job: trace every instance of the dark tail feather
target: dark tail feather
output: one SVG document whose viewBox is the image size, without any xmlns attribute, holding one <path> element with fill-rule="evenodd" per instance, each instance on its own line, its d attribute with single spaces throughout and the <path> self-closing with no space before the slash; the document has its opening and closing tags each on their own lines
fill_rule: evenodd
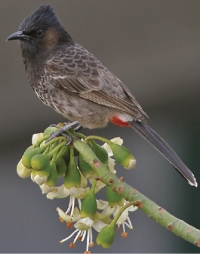
<svg viewBox="0 0 200 254">
<path fill-rule="evenodd" d="M 197 187 L 197 183 L 195 178 L 193 174 L 181 160 L 178 156 L 168 144 L 153 130 L 146 124 L 142 122 L 138 121 L 134 121 L 130 123 L 132 128 L 137 132 L 145 139 L 150 143 L 167 159 L 183 177 L 188 181 L 190 185 Z"/>
</svg>

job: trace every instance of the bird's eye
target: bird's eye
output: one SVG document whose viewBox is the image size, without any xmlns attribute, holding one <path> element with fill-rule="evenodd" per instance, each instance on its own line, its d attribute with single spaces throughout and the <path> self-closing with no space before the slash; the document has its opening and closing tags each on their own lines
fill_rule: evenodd
<svg viewBox="0 0 200 254">
<path fill-rule="evenodd" d="M 43 34 L 43 30 L 39 29 L 36 31 L 36 36 L 41 37 Z"/>
</svg>

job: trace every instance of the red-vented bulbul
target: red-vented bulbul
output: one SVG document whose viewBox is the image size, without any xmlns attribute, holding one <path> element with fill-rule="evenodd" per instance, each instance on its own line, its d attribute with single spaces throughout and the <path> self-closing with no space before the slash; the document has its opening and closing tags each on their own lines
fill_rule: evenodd
<svg viewBox="0 0 200 254">
<path fill-rule="evenodd" d="M 131 127 L 156 148 L 177 170 L 191 185 L 197 186 L 197 183 L 192 173 L 171 148 L 157 133 L 148 126 L 146 120 L 147 116 L 128 88 L 112 73 L 92 54 L 80 45 L 76 44 L 60 23 L 53 9 L 50 5 L 42 5 L 26 18 L 19 27 L 19 31 L 9 36 L 7 40 L 20 40 L 23 60 L 28 78 L 32 88 L 43 103 L 51 107 L 57 112 L 72 121 L 77 121 L 82 126 L 88 128 L 101 128 L 106 126 L 110 122 L 117 125 Z"/>
</svg>

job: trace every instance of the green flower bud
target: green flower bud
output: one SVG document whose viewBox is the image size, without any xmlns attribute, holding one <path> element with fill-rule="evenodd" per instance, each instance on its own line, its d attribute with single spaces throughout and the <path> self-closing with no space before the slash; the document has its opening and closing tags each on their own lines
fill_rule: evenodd
<svg viewBox="0 0 200 254">
<path fill-rule="evenodd" d="M 67 170 L 67 166 L 64 159 L 61 157 L 57 160 L 56 161 L 56 168 L 58 177 L 60 177 L 64 175 L 65 175 L 65 174 Z"/>
<path fill-rule="evenodd" d="M 83 175 L 84 176 L 88 178 L 90 176 L 94 176 L 95 173 L 91 166 L 84 160 L 83 156 L 79 153 L 78 160 L 78 165 L 79 169 Z"/>
<path fill-rule="evenodd" d="M 17 166 L 17 174 L 22 178 L 26 178 L 30 177 L 32 170 L 30 169 L 25 168 L 23 164 L 22 165 L 22 160 L 20 160 Z"/>
<path fill-rule="evenodd" d="M 25 151 L 22 157 L 22 163 L 25 167 L 30 169 L 32 168 L 31 165 L 31 160 L 34 155 L 39 154 L 43 152 L 43 148 L 39 147 L 40 148 L 35 148 L 31 149 L 31 148 Z"/>
<path fill-rule="evenodd" d="M 103 228 L 102 229 L 98 234 L 96 240 L 97 244 L 102 246 L 104 248 L 109 248 L 112 244 L 114 240 L 115 234 L 115 224 L 112 223 L 108 225 Z"/>
<path fill-rule="evenodd" d="M 49 178 L 48 176 L 46 183 L 45 181 L 46 185 L 48 185 L 50 187 L 55 186 L 57 181 L 58 175 L 57 176 L 56 166 L 55 162 L 51 162 L 50 165 L 50 171 Z"/>
<path fill-rule="evenodd" d="M 36 170 L 42 170 L 49 165 L 49 162 L 52 156 L 50 156 L 47 154 L 37 154 L 33 156 L 31 160 L 31 167 Z"/>
<path fill-rule="evenodd" d="M 108 154 L 106 150 L 101 146 L 97 144 L 94 140 L 91 139 L 88 144 L 92 150 L 94 152 L 101 162 L 107 165 L 108 163 Z"/>
<path fill-rule="evenodd" d="M 82 202 L 81 207 L 80 214 L 82 218 L 89 217 L 90 219 L 94 219 L 95 217 L 95 216 L 97 209 L 97 205 L 95 195 L 94 193 L 89 193 Z"/>
<path fill-rule="evenodd" d="M 123 167 L 127 169 L 131 169 L 135 167 L 136 163 L 136 159 L 134 157 L 130 152 L 128 149 L 123 146 L 121 146 L 112 142 L 110 142 L 108 143 L 113 153 L 114 159 L 115 157 L 116 162 L 123 166 Z"/>
<path fill-rule="evenodd" d="M 33 149 L 37 147 L 33 147 L 35 146 L 33 145 L 29 146 L 24 152 L 25 153 L 28 151 Z"/>
<path fill-rule="evenodd" d="M 49 126 L 50 127 L 47 127 L 44 131 L 43 136 L 49 135 L 53 132 L 55 132 L 59 129 L 58 128 Z"/>
<path fill-rule="evenodd" d="M 119 194 L 116 192 L 112 191 L 112 189 L 108 186 L 106 186 L 106 199 L 108 202 L 111 208 L 112 207 L 113 207 L 117 205 L 122 206 L 124 203 L 124 199 L 121 194 Z"/>
<path fill-rule="evenodd" d="M 64 177 L 64 184 L 67 189 L 69 189 L 73 187 L 80 187 L 81 180 L 81 176 L 79 171 L 76 165 L 74 158 L 74 149 L 71 145 L 70 150 L 70 160 L 68 165 L 67 170 Z"/>
</svg>

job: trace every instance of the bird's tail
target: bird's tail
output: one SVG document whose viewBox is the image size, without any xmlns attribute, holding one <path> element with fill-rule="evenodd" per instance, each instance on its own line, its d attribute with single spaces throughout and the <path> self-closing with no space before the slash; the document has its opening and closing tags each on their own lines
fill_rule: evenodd
<svg viewBox="0 0 200 254">
<path fill-rule="evenodd" d="M 193 174 L 188 168 L 181 160 L 178 156 L 168 144 L 152 129 L 146 124 L 140 121 L 134 121 L 130 123 L 131 127 L 137 132 L 161 153 L 175 168 L 188 182 L 189 184 L 194 186 L 197 187 L 197 183 L 195 178 Z"/>
</svg>

